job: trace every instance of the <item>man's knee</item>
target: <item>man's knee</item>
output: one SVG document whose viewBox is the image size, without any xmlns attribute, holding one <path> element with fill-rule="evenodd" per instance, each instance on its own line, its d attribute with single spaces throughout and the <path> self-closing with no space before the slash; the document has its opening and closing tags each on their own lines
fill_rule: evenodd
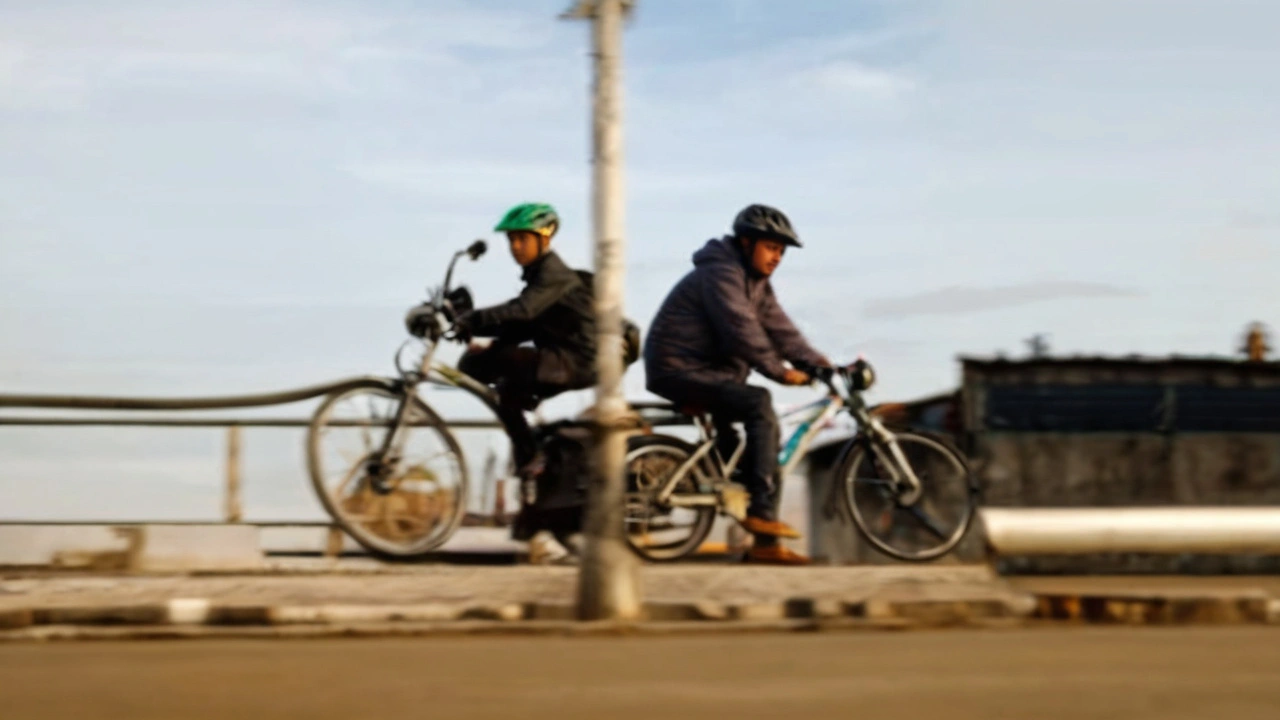
<svg viewBox="0 0 1280 720">
<path fill-rule="evenodd" d="M 507 411 L 529 412 L 535 410 L 541 401 L 530 386 L 509 381 L 500 382 L 497 387 L 499 406 Z"/>
<path fill-rule="evenodd" d="M 483 382 L 487 380 L 488 371 L 486 372 L 489 364 L 485 356 L 487 350 L 483 350 L 477 351 L 467 350 L 460 358 L 457 366 L 459 370 L 467 375 Z"/>
<path fill-rule="evenodd" d="M 749 419 L 766 423 L 772 426 L 777 426 L 778 422 L 771 395 L 768 389 L 756 386 L 747 386 L 744 406 Z"/>
</svg>

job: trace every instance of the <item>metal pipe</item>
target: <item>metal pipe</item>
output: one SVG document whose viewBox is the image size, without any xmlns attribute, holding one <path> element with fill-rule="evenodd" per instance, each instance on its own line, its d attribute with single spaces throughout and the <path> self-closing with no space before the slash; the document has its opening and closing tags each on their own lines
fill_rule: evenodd
<svg viewBox="0 0 1280 720">
<path fill-rule="evenodd" d="M 292 390 L 252 395 L 213 397 L 165 398 L 34 395 L 0 394 L 0 407 L 138 410 L 195 410 L 226 409 L 275 405 L 297 402 L 365 386 L 391 388 L 398 382 L 390 378 L 371 376 L 363 376 Z"/>
<path fill-rule="evenodd" d="M 1280 554 L 1280 507 L 1133 507 L 1125 508 L 986 508 L 979 510 L 979 517 L 985 529 L 988 546 L 997 556 L 1140 552 L 1174 554 L 1190 553 L 1213 554 Z"/>
<path fill-rule="evenodd" d="M 61 427 L 110 427 L 119 426 L 196 428 L 205 427 L 226 427 L 232 425 L 247 427 L 278 428 L 306 428 L 312 423 L 309 419 L 255 418 L 230 418 L 196 419 L 166 417 L 141 419 L 112 417 L 100 418 L 40 418 L 39 417 L 0 417 L 0 426 Z M 499 429 L 503 426 L 498 421 L 469 419 L 465 420 L 449 419 L 443 424 L 451 430 L 470 429 Z M 382 426 L 385 422 L 334 419 L 327 421 L 328 425 L 336 427 Z M 683 427 L 691 424 L 686 418 L 673 418 L 645 421 L 648 427 Z M 407 424 L 412 427 L 430 427 L 432 423 L 425 421 L 414 421 Z"/>
<path fill-rule="evenodd" d="M 102 525 L 117 526 L 140 525 L 177 526 L 188 526 L 218 524 L 216 520 L 172 520 L 136 519 L 124 520 L 97 519 L 93 520 L 40 520 L 0 519 L 0 526 L 98 526 Z M 334 526 L 333 521 L 279 520 L 247 520 L 243 524 L 267 528 L 322 528 Z"/>
</svg>

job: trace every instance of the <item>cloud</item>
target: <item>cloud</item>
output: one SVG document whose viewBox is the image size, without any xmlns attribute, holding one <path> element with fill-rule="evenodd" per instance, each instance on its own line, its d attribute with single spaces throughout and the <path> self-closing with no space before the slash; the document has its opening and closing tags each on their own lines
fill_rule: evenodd
<svg viewBox="0 0 1280 720">
<path fill-rule="evenodd" d="M 963 314 L 1021 306 L 1034 303 L 1076 298 L 1131 297 L 1139 294 L 1131 290 L 1101 283 L 1067 281 L 1038 283 L 985 288 L 971 287 L 951 287 L 910 296 L 868 302 L 864 310 L 864 315 L 871 318 L 889 319 L 932 314 Z"/>
<path fill-rule="evenodd" d="M 1200 238 L 1190 243 L 1188 249 L 1188 261 L 1193 265 L 1206 263 L 1237 271 L 1261 271 L 1274 276 L 1274 262 L 1280 252 L 1280 217 L 1263 215 L 1258 213 L 1243 213 L 1223 225 L 1202 234 Z"/>
<path fill-rule="evenodd" d="M 552 198 L 586 193 L 587 179 L 582 171 L 560 165 L 539 164 L 516 160 L 507 162 L 477 161 L 462 163 L 448 161 L 433 163 L 421 161 L 390 160 L 350 166 L 344 169 L 358 180 L 415 195 L 446 195 L 451 199 L 492 203 L 492 198 L 517 188 L 536 188 L 543 197 Z"/>
<path fill-rule="evenodd" d="M 887 71 L 849 60 L 840 60 L 809 70 L 801 76 L 802 80 L 813 83 L 816 87 L 838 93 L 850 93 L 880 95 L 893 94 L 911 91 L 916 88 L 916 81 L 904 73 Z"/>
<path fill-rule="evenodd" d="M 218 4 L 141 2 L 84 5 L 68 13 L 36 6 L 4 10 L 0 34 L 0 107 L 65 111 L 83 107 L 119 91 L 140 88 L 164 88 L 170 94 L 200 93 L 219 88 L 224 92 L 272 91 L 317 95 L 364 94 L 387 87 L 386 75 L 401 75 L 417 69 L 464 71 L 459 58 L 466 53 L 526 51 L 546 45 L 552 38 L 534 28 L 532 14 L 479 9 L 457 2 L 444 2 L 430 8 L 395 9 L 384 4 L 350 5 L 305 3 L 294 0 L 263 1 L 229 0 Z M 410 93 L 408 85 L 400 84 L 388 89 Z"/>
</svg>

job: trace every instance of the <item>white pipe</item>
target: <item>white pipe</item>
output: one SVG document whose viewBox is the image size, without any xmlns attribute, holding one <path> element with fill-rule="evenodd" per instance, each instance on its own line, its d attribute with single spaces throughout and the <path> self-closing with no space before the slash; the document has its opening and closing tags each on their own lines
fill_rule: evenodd
<svg viewBox="0 0 1280 720">
<path fill-rule="evenodd" d="M 1280 507 L 1154 507 L 1142 508 L 986 508 L 979 511 L 990 549 L 997 555 L 1025 555 L 1139 552 L 1174 554 L 1191 553 L 1214 554 L 1280 554 Z"/>
</svg>

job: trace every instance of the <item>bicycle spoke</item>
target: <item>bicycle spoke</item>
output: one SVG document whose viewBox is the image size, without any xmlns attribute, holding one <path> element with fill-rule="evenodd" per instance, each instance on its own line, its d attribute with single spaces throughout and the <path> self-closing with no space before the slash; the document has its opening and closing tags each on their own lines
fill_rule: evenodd
<svg viewBox="0 0 1280 720">
<path fill-rule="evenodd" d="M 342 493 L 351 481 L 357 477 L 361 472 L 363 467 L 362 463 L 357 462 L 352 465 L 333 492 L 333 497 L 336 502 L 340 502 L 342 498 Z"/>
<path fill-rule="evenodd" d="M 908 508 L 903 508 L 927 530 L 939 540 L 944 541 L 948 539 L 947 535 L 927 513 L 918 505 L 914 505 Z"/>
<path fill-rule="evenodd" d="M 420 517 L 410 514 L 397 514 L 393 516 L 400 525 L 413 526 L 424 529 L 428 529 L 435 524 L 431 519 Z"/>
<path fill-rule="evenodd" d="M 446 449 L 438 452 L 422 460 L 421 465 L 425 466 L 428 463 L 432 462 L 432 461 L 442 457 L 451 456 L 452 452 Z"/>
<path fill-rule="evenodd" d="M 872 448 L 859 450 L 843 472 L 845 505 L 863 536 L 876 549 L 892 557 L 910 561 L 932 560 L 951 552 L 966 532 L 973 515 L 973 500 L 966 491 L 969 481 L 969 471 L 962 456 L 942 443 L 923 435 L 912 433 L 901 433 L 896 436 L 903 457 L 899 462 Z M 882 479 L 895 476 L 891 470 L 899 470 L 905 475 L 914 474 L 922 485 L 920 498 L 908 506 L 899 503 L 906 489 L 905 483 Z"/>
</svg>

